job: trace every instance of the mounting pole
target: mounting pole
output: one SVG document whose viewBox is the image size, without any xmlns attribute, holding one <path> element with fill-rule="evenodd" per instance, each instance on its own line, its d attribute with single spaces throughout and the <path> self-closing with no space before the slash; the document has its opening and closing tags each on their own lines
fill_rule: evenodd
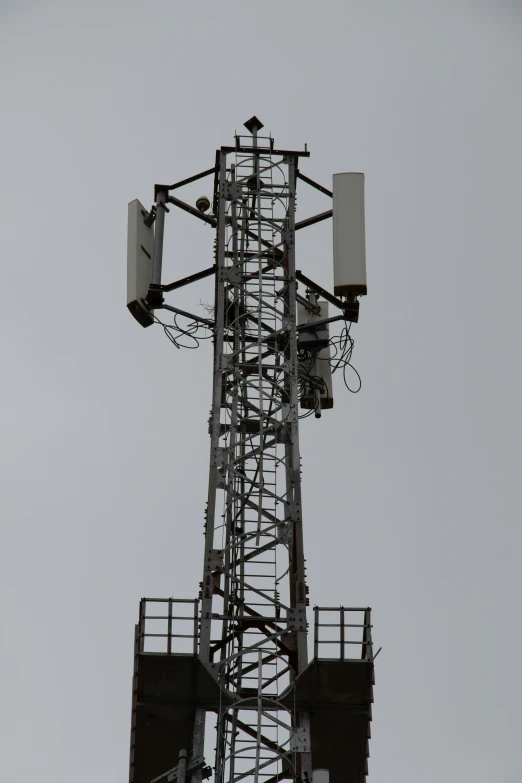
<svg viewBox="0 0 522 783">
<path fill-rule="evenodd" d="M 152 286 L 161 286 L 164 231 L 166 203 L 168 196 L 168 190 L 163 188 L 162 186 L 158 186 L 156 192 L 156 207 L 155 230 L 152 278 Z"/>
</svg>

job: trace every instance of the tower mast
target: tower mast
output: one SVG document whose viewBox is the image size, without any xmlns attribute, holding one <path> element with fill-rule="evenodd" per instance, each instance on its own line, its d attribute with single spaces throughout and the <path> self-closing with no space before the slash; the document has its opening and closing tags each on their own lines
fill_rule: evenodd
<svg viewBox="0 0 522 783">
<path fill-rule="evenodd" d="M 247 773 L 256 781 L 263 769 L 263 780 L 276 776 L 289 761 L 281 737 L 299 727 L 309 749 L 307 714 L 289 711 L 279 704 L 280 695 L 307 664 L 306 599 L 301 508 L 298 427 L 298 382 L 295 256 L 295 184 L 298 153 L 273 154 L 271 138 L 260 138 L 261 123 L 254 117 L 248 124 L 252 139 L 236 137 L 237 151 L 221 151 L 214 196 L 217 209 L 215 340 L 211 445 L 199 655 L 202 663 L 217 666 L 221 686 L 234 697 L 219 716 L 215 781 L 225 783 Z M 295 750 L 295 771 L 311 773 L 309 750 Z M 217 609 L 221 622 L 220 637 L 213 640 L 217 623 L 211 620 Z M 203 752 L 202 736 L 197 737 L 197 752 Z"/>
<path fill-rule="evenodd" d="M 335 780 L 337 767 L 354 774 L 341 780 L 358 781 L 365 777 L 373 666 L 369 610 L 362 608 L 362 624 L 345 624 L 345 608 L 325 610 L 339 613 L 335 623 L 322 624 L 338 632 L 339 655 L 322 669 L 331 683 L 322 694 L 315 693 L 320 661 L 318 651 L 319 609 L 315 611 L 314 661 L 309 665 L 299 441 L 299 401 L 320 416 L 322 407 L 331 407 L 331 381 L 328 372 L 318 366 L 330 361 L 328 325 L 334 320 L 357 320 L 358 304 L 352 294 L 338 299 L 295 271 L 295 195 L 298 176 L 328 195 L 333 194 L 299 173 L 299 162 L 309 151 L 276 150 L 272 136 L 261 136 L 263 124 L 254 116 L 245 125 L 249 135 L 236 135 L 234 146 L 218 149 L 215 168 L 172 186 L 156 185 L 156 205 L 149 213 L 136 207 L 138 230 L 129 228 L 129 274 L 136 287 L 129 294 L 129 308 L 143 326 L 153 322 L 160 308 L 193 318 L 194 329 L 209 328 L 214 342 L 212 409 L 209 422 L 210 456 L 203 571 L 199 600 L 194 604 L 194 647 L 189 663 L 173 650 L 176 599 L 164 599 L 162 614 L 147 614 L 151 599 L 143 599 L 136 634 L 133 722 L 131 737 L 131 783 L 199 782 L 210 773 L 204 760 L 206 716 L 209 711 L 216 713 L 214 783 L 312 781 L 316 755 Z M 166 204 L 174 204 L 211 224 L 216 230 L 214 267 L 168 286 L 160 282 Z M 362 663 L 346 697 L 360 689 L 357 728 L 364 727 L 365 737 L 347 763 L 344 749 L 328 750 L 328 709 L 342 719 L 348 705 L 335 704 L 338 681 L 346 680 L 350 660 Z M 215 298 L 212 321 L 193 316 L 165 303 L 164 294 L 207 275 L 215 274 Z M 199 198 L 195 209 L 171 194 L 174 188 L 214 173 L 213 210 L 205 197 Z M 147 648 L 150 621 L 166 620 L 167 651 L 155 653 Z M 347 627 L 360 629 L 360 659 L 346 657 Z M 331 210 L 301 223 L 297 229 L 332 216 Z M 297 295 L 298 278 L 307 282 L 307 299 Z M 340 309 L 341 314 L 329 319 L 326 299 Z M 141 272 L 146 289 L 140 298 L 137 270 Z M 298 303 L 303 324 L 297 324 Z"/>
</svg>

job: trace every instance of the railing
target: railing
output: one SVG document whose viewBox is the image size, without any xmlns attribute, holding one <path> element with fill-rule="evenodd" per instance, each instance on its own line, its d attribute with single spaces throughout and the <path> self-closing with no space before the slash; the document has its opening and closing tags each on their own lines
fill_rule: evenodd
<svg viewBox="0 0 522 783">
<path fill-rule="evenodd" d="M 373 649 L 371 631 L 371 608 L 321 607 L 315 606 L 314 611 L 314 658 L 322 658 L 340 660 L 362 660 L 373 662 Z M 322 644 L 330 647 L 321 648 Z"/>
<path fill-rule="evenodd" d="M 142 598 L 140 602 L 140 613 L 138 627 L 138 648 L 140 652 L 148 652 L 168 654 L 177 653 L 187 653 L 197 655 L 198 651 L 198 600 L 166 598 Z M 180 633 L 181 630 L 189 630 L 189 633 Z M 173 639 L 190 641 L 177 641 L 173 643 Z M 186 607 L 187 611 L 182 613 Z"/>
</svg>

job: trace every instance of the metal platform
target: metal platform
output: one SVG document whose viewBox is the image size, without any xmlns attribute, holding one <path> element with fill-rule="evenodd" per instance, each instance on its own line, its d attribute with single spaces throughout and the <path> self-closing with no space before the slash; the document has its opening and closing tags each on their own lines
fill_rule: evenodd
<svg viewBox="0 0 522 783">
<path fill-rule="evenodd" d="M 331 783 L 363 783 L 368 771 L 368 765 L 371 712 L 371 704 L 373 700 L 373 662 L 366 660 L 330 660 L 314 659 L 295 682 L 293 687 L 281 699 L 288 704 L 295 703 L 297 709 L 306 707 L 310 715 L 311 750 L 314 768 L 329 769 Z"/>
<path fill-rule="evenodd" d="M 177 764 L 179 750 L 190 749 L 197 706 L 216 713 L 230 704 L 230 695 L 225 693 L 197 656 L 197 601 L 177 601 L 173 599 L 141 599 L 140 620 L 136 627 L 130 771 L 130 783 L 148 783 Z M 330 770 L 330 783 L 364 783 L 368 770 L 368 745 L 373 697 L 374 672 L 370 609 L 323 608 L 314 607 L 314 659 L 280 697 L 280 705 L 310 713 L 310 730 L 313 767 Z M 174 633 L 183 620 L 192 622 L 196 616 L 195 629 L 189 634 Z M 180 653 L 174 651 L 177 639 L 188 640 L 192 652 Z M 173 613 L 180 604 L 194 606 L 193 613 L 182 617 Z M 149 604 L 164 605 L 162 614 L 146 614 Z M 346 618 L 352 618 L 356 612 L 363 613 L 363 623 L 347 623 Z M 146 632 L 152 622 L 157 622 L 162 633 Z"/>
<path fill-rule="evenodd" d="M 191 746 L 196 706 L 205 706 L 211 710 L 219 705 L 219 687 L 196 657 L 189 655 L 138 653 L 136 662 L 135 681 L 136 685 L 133 701 L 133 721 L 130 783 L 147 783 L 177 764 L 179 751 Z"/>
<path fill-rule="evenodd" d="M 363 783 L 368 772 L 369 743 L 372 714 L 374 672 L 370 609 L 348 609 L 344 607 L 314 607 L 314 659 L 283 696 L 285 702 L 295 704 L 297 709 L 306 708 L 310 715 L 311 752 L 314 769 L 329 769 L 331 783 Z M 354 617 L 354 613 L 364 613 L 363 624 L 346 621 Z M 328 649 L 330 656 L 321 657 L 326 645 L 332 645 Z M 352 657 L 354 645 L 361 654 L 359 658 Z M 330 658 L 332 647 L 336 657 Z M 362 626 L 362 641 L 358 632 Z"/>
<path fill-rule="evenodd" d="M 215 710 L 219 705 L 220 687 L 197 657 L 198 623 L 197 616 L 198 602 L 172 599 L 143 599 L 140 603 L 140 619 L 136 626 L 131 733 L 130 770 L 129 783 L 148 783 L 177 764 L 179 751 L 191 746 L 196 706 Z M 182 653 L 172 650 L 180 639 L 187 640 L 192 652 Z M 191 633 L 174 633 L 178 629 L 185 630 L 188 621 Z M 160 632 L 156 633 L 147 629 L 155 623 Z M 188 607 L 189 615 L 178 614 Z"/>
</svg>

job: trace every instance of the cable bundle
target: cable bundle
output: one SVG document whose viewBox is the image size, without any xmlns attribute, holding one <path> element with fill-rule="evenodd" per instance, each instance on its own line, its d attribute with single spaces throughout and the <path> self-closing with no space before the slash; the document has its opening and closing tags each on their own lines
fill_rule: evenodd
<svg viewBox="0 0 522 783">
<path fill-rule="evenodd" d="M 185 316 L 173 315 L 173 324 L 165 324 L 154 314 L 154 321 L 163 327 L 165 334 L 177 349 L 185 348 L 190 349 L 195 349 L 199 347 L 201 341 L 209 339 L 213 337 L 213 332 L 206 326 L 198 322 L 189 320 L 186 329 L 182 328 L 178 323 L 177 318 L 185 318 Z M 189 339 L 189 344 L 180 341 L 179 337 L 184 337 Z M 204 334 L 204 330 L 210 332 L 209 334 Z"/>
<path fill-rule="evenodd" d="M 358 372 L 351 363 L 351 359 L 354 346 L 354 341 L 350 334 L 351 323 L 347 326 L 345 325 L 340 335 L 331 339 L 329 344 L 331 351 L 331 355 L 328 360 L 319 358 L 320 361 L 328 361 L 334 374 L 338 369 L 342 369 L 343 380 L 346 387 L 351 393 L 358 393 L 362 385 L 362 381 Z M 348 367 L 356 374 L 358 381 L 358 388 L 351 388 L 346 379 L 346 371 Z"/>
</svg>

